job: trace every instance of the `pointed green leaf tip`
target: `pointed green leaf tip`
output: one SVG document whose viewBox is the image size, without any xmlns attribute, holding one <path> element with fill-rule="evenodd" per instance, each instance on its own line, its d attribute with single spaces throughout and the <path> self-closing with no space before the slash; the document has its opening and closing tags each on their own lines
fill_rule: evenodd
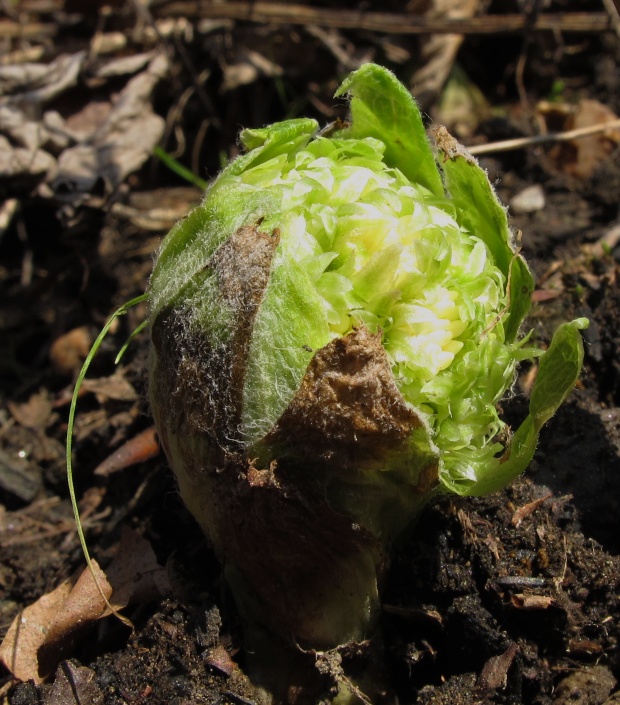
<svg viewBox="0 0 620 705">
<path fill-rule="evenodd" d="M 358 70 L 350 74 L 335 93 L 335 97 L 350 94 L 351 127 L 346 130 L 346 135 L 353 138 L 375 137 L 386 144 L 384 159 L 389 166 L 398 168 L 411 182 L 422 185 L 436 196 L 444 196 L 444 189 L 424 127 L 418 106 L 408 90 L 389 70 L 375 64 L 365 64 Z"/>
<path fill-rule="evenodd" d="M 474 496 L 486 495 L 504 488 L 516 479 L 527 467 L 533 458 L 541 428 L 555 413 L 573 389 L 579 377 L 583 362 L 584 353 L 582 337 L 580 331 L 588 328 L 589 322 L 587 318 L 579 318 L 558 328 L 547 351 L 541 356 L 536 381 L 531 394 L 529 414 L 512 438 L 509 448 L 501 459 L 496 459 L 485 468 L 480 469 L 478 482 L 469 485 L 445 482 L 449 489 L 461 495 Z"/>
<path fill-rule="evenodd" d="M 534 420 L 534 425 L 537 431 L 552 417 L 574 387 L 582 368 L 584 353 L 582 339 L 579 331 L 587 328 L 589 324 L 588 318 L 579 318 L 570 323 L 562 324 L 555 333 L 549 348 L 540 360 L 536 382 L 531 394 L 530 405 L 530 413 Z"/>
</svg>

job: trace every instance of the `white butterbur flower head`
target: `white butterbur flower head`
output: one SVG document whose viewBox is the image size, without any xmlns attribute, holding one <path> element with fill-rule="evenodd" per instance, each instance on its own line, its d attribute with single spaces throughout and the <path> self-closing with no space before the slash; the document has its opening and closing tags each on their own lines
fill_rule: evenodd
<svg viewBox="0 0 620 705">
<path fill-rule="evenodd" d="M 379 586 L 391 547 L 429 500 L 446 491 L 470 496 L 500 489 L 521 473 L 533 456 L 539 431 L 574 386 L 582 364 L 581 319 L 560 327 L 546 353 L 527 347 L 518 333 L 528 310 L 533 281 L 526 263 L 514 248 L 504 212 L 480 166 L 441 129 L 433 148 L 427 139 L 417 107 L 407 90 L 386 70 L 369 63 L 349 76 L 337 93 L 351 95 L 351 121 L 320 133 L 314 120 L 296 119 L 240 134 L 246 153 L 231 163 L 210 186 L 201 204 L 173 229 L 164 242 L 149 287 L 152 342 L 150 397 L 159 435 L 185 502 L 211 539 L 243 616 L 307 647 L 328 648 L 366 637 L 377 618 Z M 496 404 L 513 383 L 517 362 L 540 355 L 539 371 L 526 420 L 512 436 L 497 414 Z"/>
</svg>

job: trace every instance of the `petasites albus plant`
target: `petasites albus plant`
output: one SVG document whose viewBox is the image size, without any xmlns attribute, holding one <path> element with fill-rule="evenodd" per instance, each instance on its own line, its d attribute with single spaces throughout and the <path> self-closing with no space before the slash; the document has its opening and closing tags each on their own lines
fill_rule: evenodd
<svg viewBox="0 0 620 705">
<path fill-rule="evenodd" d="M 186 504 L 210 539 L 244 618 L 304 647 L 326 649 L 368 637 L 378 617 L 380 587 L 391 545 L 412 523 L 430 500 L 442 494 L 483 495 L 506 486 L 526 468 L 534 453 L 539 431 L 573 388 L 582 365 L 581 320 L 560 326 L 546 352 L 526 347 L 518 332 L 530 306 L 533 278 L 513 243 L 505 212 L 478 163 L 441 128 L 430 145 L 415 100 L 388 70 L 369 63 L 348 76 L 335 95 L 350 95 L 350 121 L 319 132 L 315 120 L 295 119 L 240 133 L 245 153 L 227 166 L 207 190 L 203 202 L 165 237 L 149 286 L 151 336 L 150 399 L 159 437 Z M 497 404 L 514 382 L 517 363 L 540 356 L 528 417 L 513 434 L 498 417 Z"/>
</svg>

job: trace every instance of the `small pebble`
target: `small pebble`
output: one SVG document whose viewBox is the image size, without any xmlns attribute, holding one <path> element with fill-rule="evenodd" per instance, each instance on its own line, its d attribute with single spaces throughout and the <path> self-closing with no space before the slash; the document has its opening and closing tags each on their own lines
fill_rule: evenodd
<svg viewBox="0 0 620 705">
<path fill-rule="evenodd" d="M 612 673 L 606 666 L 585 666 L 563 679 L 556 688 L 553 701 L 554 705 L 601 705 L 605 702 L 616 685 L 616 680 Z"/>
<path fill-rule="evenodd" d="M 514 196 L 510 201 L 510 209 L 513 214 L 522 214 L 531 213 L 542 210 L 545 206 L 545 195 L 542 186 L 537 185 L 527 187 Z"/>
</svg>

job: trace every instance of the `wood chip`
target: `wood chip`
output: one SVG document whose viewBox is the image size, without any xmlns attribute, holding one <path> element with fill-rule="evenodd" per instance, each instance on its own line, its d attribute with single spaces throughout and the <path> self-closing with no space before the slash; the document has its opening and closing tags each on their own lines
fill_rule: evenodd
<svg viewBox="0 0 620 705">
<path fill-rule="evenodd" d="M 529 516 L 548 499 L 553 495 L 549 491 L 546 495 L 518 508 L 513 514 L 511 521 L 512 525 L 516 528 L 520 526 L 524 519 Z"/>
<path fill-rule="evenodd" d="M 95 468 L 94 474 L 100 476 L 108 476 L 133 465 L 143 462 L 158 455 L 160 451 L 159 445 L 154 427 L 150 427 L 133 437 L 116 450 Z"/>
<path fill-rule="evenodd" d="M 557 605 L 556 601 L 553 597 L 540 595 L 515 594 L 511 598 L 512 604 L 519 609 L 532 610 L 544 610 Z"/>
</svg>

